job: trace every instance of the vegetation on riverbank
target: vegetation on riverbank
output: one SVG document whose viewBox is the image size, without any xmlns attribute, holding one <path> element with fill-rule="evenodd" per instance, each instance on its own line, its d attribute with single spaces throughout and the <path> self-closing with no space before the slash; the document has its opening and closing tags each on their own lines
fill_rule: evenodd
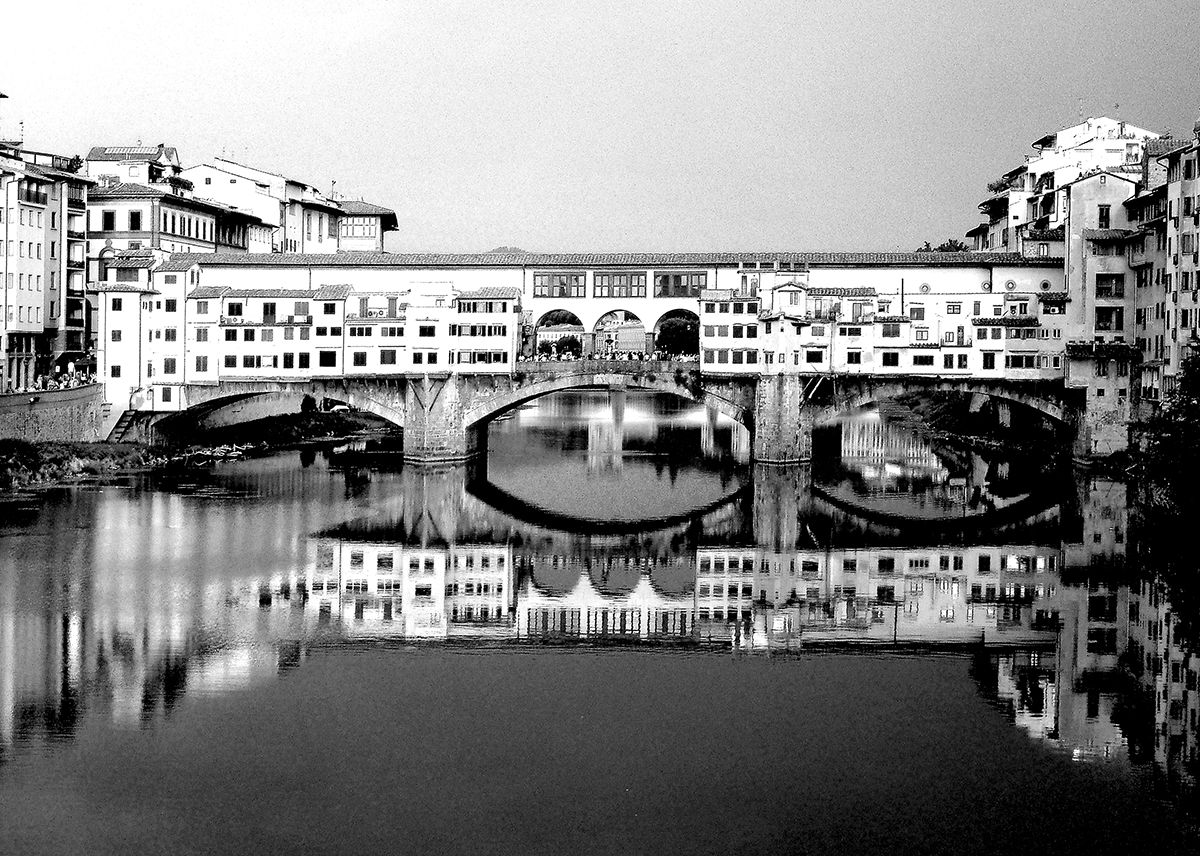
<svg viewBox="0 0 1200 856">
<path fill-rule="evenodd" d="M 57 442 L 35 443 L 11 439 L 0 439 L 0 492 L 10 492 L 26 488 L 78 481 L 104 474 L 153 466 L 160 458 L 148 447 L 136 444 L 82 443 Z"/>
<path fill-rule="evenodd" d="M 318 440 L 343 437 L 364 432 L 381 432 L 398 430 L 395 426 L 371 414 L 355 411 L 310 411 L 273 416 L 248 422 L 195 432 L 175 439 L 175 445 L 206 445 L 210 446 L 266 442 L 271 447 L 284 447 L 310 440 Z"/>
<path fill-rule="evenodd" d="M 1137 432 L 1137 448 L 1134 452 L 1134 509 L 1137 534 L 1137 549 L 1142 571 L 1156 573 L 1166 585 L 1173 612 L 1179 622 L 1178 634 L 1194 648 L 1200 643 L 1200 570 L 1197 566 L 1195 537 L 1190 528 L 1196 521 L 1197 492 L 1200 481 L 1200 358 L 1192 357 L 1184 361 L 1175 392 L 1167 397 L 1158 413 Z"/>
</svg>

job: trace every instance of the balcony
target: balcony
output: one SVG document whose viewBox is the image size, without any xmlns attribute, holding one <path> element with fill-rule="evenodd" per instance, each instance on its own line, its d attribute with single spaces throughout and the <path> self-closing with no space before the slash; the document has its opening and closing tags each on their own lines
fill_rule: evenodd
<svg viewBox="0 0 1200 856">
<path fill-rule="evenodd" d="M 67 205 L 69 209 L 82 211 L 86 209 L 86 202 L 82 195 L 79 195 L 68 193 L 67 200 Z"/>
<path fill-rule="evenodd" d="M 68 239 L 77 240 L 86 240 L 86 232 L 84 231 L 68 229 L 66 233 Z"/>
<path fill-rule="evenodd" d="M 82 259 L 78 259 L 68 258 L 66 261 L 67 268 L 70 270 L 83 270 L 86 266 L 86 260 Z"/>
</svg>

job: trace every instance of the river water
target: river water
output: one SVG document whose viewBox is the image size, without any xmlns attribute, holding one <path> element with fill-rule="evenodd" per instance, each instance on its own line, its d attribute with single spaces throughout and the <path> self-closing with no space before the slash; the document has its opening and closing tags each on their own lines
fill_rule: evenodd
<svg viewBox="0 0 1200 856">
<path fill-rule="evenodd" d="M 660 396 L 576 392 L 543 399 L 492 425 L 487 459 L 470 467 L 410 468 L 360 446 L 287 452 L 186 474 L 156 474 L 22 496 L 0 502 L 0 853 L 726 853 L 1195 852 L 1196 658 L 1168 632 L 1169 599 L 1133 560 L 1125 485 L 947 449 L 879 413 L 858 414 L 820 435 L 813 467 L 753 467 L 742 429 L 693 406 Z"/>
</svg>

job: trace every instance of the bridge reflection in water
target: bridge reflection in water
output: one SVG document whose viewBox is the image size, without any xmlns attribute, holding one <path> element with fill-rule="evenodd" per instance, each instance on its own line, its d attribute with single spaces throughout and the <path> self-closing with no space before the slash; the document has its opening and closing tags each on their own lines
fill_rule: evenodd
<svg viewBox="0 0 1200 856">
<path fill-rule="evenodd" d="M 277 569 L 237 572 L 206 579 L 159 575 L 134 578 L 120 573 L 120 526 L 97 530 L 93 549 L 114 563 L 114 573 L 89 580 L 72 577 L 41 611 L 20 610 L 15 597 L 0 598 L 0 749 L 31 739 L 72 736 L 85 712 L 103 712 L 117 720 L 146 724 L 171 713 L 190 694 L 229 692 L 301 666 L 314 650 L 346 645 L 440 644 L 649 644 L 779 655 L 842 647 L 969 645 L 978 688 L 1030 735 L 1082 758 L 1154 757 L 1174 775 L 1187 777 L 1196 753 L 1196 664 L 1163 629 L 1170 607 L 1153 581 L 1128 584 L 1124 571 L 1126 519 L 1123 485 L 1096 480 L 1086 484 L 1078 507 L 1055 506 L 1006 525 L 999 540 L 965 529 L 948 542 L 931 543 L 920 533 L 855 520 L 803 490 L 799 471 L 759 470 L 752 486 L 691 521 L 668 523 L 659 531 L 579 535 L 514 519 L 478 500 L 464 471 L 431 479 L 409 470 L 398 474 L 399 504 L 382 514 L 325 529 L 293 547 L 267 543 Z M 193 511 L 178 495 L 158 495 L 154 514 L 169 525 Z M 7 555 L 2 578 L 11 588 L 21 556 Z M 1145 721 L 1132 726 L 1127 712 L 1139 704 Z M 1144 663 L 1135 679 L 1121 664 Z"/>
</svg>

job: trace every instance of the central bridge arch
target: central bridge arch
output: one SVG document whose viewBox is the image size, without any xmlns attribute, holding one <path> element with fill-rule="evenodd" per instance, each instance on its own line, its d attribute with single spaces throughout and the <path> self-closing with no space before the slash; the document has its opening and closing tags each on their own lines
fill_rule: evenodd
<svg viewBox="0 0 1200 856">
<path fill-rule="evenodd" d="M 680 372 L 676 374 L 648 371 L 620 371 L 609 368 L 549 373 L 532 373 L 505 390 L 497 390 L 494 395 L 484 397 L 463 413 L 463 429 L 477 430 L 493 419 L 527 402 L 556 392 L 590 389 L 630 389 L 669 393 L 714 409 L 748 429 L 753 428 L 753 401 L 744 404 L 728 392 L 701 387 L 695 374 Z"/>
</svg>

